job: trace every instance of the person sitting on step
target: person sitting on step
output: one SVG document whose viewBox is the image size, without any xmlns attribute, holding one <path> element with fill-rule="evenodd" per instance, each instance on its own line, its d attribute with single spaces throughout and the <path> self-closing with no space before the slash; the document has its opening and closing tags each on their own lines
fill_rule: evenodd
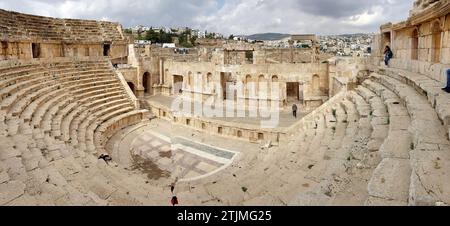
<svg viewBox="0 0 450 226">
<path fill-rule="evenodd" d="M 447 86 L 444 88 L 443 89 L 445 92 L 450 93 L 450 69 L 448 69 L 447 72 Z"/>
<path fill-rule="evenodd" d="M 103 159 L 108 165 L 112 160 L 112 159 L 109 155 L 105 154 L 101 154 L 98 159 Z"/>
</svg>

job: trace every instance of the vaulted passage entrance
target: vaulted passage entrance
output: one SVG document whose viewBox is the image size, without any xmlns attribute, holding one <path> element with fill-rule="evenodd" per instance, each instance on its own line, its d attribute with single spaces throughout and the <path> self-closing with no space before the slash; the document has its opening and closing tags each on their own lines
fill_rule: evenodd
<svg viewBox="0 0 450 226">
<path fill-rule="evenodd" d="M 183 92 L 183 76 L 179 75 L 173 75 L 173 95 L 181 95 Z"/>
<path fill-rule="evenodd" d="M 32 52 L 33 58 L 40 58 L 41 56 L 41 47 L 39 43 L 32 43 Z"/>
<path fill-rule="evenodd" d="M 110 56 L 110 53 L 111 45 L 107 43 L 105 43 L 103 47 L 103 56 Z"/>
<path fill-rule="evenodd" d="M 149 72 L 145 72 L 143 76 L 143 85 L 145 94 L 152 94 L 152 93 L 151 76 Z"/>
</svg>

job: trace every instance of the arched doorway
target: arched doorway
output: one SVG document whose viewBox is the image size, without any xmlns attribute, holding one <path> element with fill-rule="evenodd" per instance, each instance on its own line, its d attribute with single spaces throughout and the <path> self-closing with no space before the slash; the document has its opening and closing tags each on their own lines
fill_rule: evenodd
<svg viewBox="0 0 450 226">
<path fill-rule="evenodd" d="M 271 99 L 275 99 L 279 98 L 280 94 L 279 96 L 279 79 L 277 75 L 273 75 L 272 78 L 272 82 L 270 86 L 269 85 L 270 93 L 270 97 Z"/>
<path fill-rule="evenodd" d="M 145 72 L 143 76 L 143 85 L 145 94 L 151 94 L 152 92 L 151 77 L 149 72 Z"/>
<path fill-rule="evenodd" d="M 279 81 L 279 79 L 277 75 L 273 75 L 275 76 L 272 76 L 272 82 L 275 83 Z"/>
<path fill-rule="evenodd" d="M 441 54 L 441 36 L 442 30 L 439 21 L 435 21 L 432 26 L 432 54 L 431 59 L 433 63 L 438 63 L 440 62 Z"/>
<path fill-rule="evenodd" d="M 264 94 L 267 94 L 268 90 L 268 85 L 264 75 L 261 74 L 258 78 L 258 85 L 257 83 L 258 87 L 258 92 L 257 94 L 259 98 L 261 98 L 265 96 Z"/>
<path fill-rule="evenodd" d="M 184 79 L 182 75 L 173 75 L 173 86 L 172 84 L 173 89 L 172 94 L 176 96 L 184 94 L 183 93 L 183 89 Z"/>
<path fill-rule="evenodd" d="M 135 87 L 133 83 L 131 82 L 127 82 L 128 85 L 134 94 L 135 94 Z"/>
<path fill-rule="evenodd" d="M 418 29 L 414 29 L 412 33 L 411 40 L 411 51 L 412 51 L 411 55 L 411 59 L 414 60 L 418 60 L 418 56 L 419 36 Z"/>
</svg>

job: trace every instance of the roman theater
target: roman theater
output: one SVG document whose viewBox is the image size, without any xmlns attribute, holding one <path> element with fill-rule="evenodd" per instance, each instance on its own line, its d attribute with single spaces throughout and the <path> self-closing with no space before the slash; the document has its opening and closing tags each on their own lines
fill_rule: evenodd
<svg viewBox="0 0 450 226">
<path fill-rule="evenodd" d="M 269 47 L 255 43 L 225 40 L 204 41 L 182 54 L 154 45 L 136 45 L 119 23 L 100 21 L 43 17 L 0 9 L 0 205 L 31 206 L 168 206 L 172 197 L 171 185 L 182 206 L 338 206 L 345 205 L 368 206 L 431 206 L 450 205 L 450 94 L 443 90 L 447 82 L 446 72 L 450 67 L 450 0 L 417 0 L 404 22 L 383 24 L 373 39 L 371 56 L 337 57 L 321 53 L 317 35 L 310 34 L 291 35 L 289 48 Z M 388 67 L 383 64 L 385 46 L 390 46 L 395 55 Z M 293 48 L 294 43 L 309 43 L 309 48 Z M 292 115 L 292 105 L 298 106 L 297 118 Z M 100 156 L 109 156 L 112 160 L 105 160 Z"/>
</svg>

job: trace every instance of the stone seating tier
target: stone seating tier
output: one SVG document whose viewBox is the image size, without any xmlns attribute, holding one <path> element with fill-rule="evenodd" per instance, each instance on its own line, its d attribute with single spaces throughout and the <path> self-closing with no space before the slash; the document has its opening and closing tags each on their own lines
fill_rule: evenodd
<svg viewBox="0 0 450 226">
<path fill-rule="evenodd" d="M 23 14 L 15 12 L 9 12 L 4 10 L 0 10 L 0 30 L 7 36 L 9 40 L 39 39 L 53 41 L 70 40 L 74 40 L 90 42 L 117 41 L 123 41 L 124 39 L 121 33 L 119 24 L 110 22 L 69 19 L 61 19 L 45 17 Z"/>
<path fill-rule="evenodd" d="M 129 184 L 138 182 L 144 184 L 141 178 L 130 176 L 128 172 L 118 169 L 110 169 L 96 160 L 96 156 L 85 153 L 66 141 L 55 135 L 57 131 L 61 131 L 61 127 L 53 129 L 54 117 L 59 117 L 65 127 L 72 123 L 60 111 L 70 105 L 73 109 L 82 108 L 78 113 L 87 116 L 85 120 L 79 121 L 85 134 L 79 140 L 87 142 L 90 152 L 105 151 L 101 145 L 95 147 L 94 143 L 104 142 L 103 133 L 112 134 L 119 129 L 138 123 L 144 119 L 143 111 L 136 111 L 125 90 L 107 62 L 102 62 L 71 62 L 50 64 L 38 63 L 10 68 L 0 68 L 2 90 L 8 90 L 1 102 L 4 107 L 0 112 L 1 145 L 0 158 L 0 204 L 53 205 L 106 205 L 110 203 L 132 205 L 149 203 L 144 199 L 147 189 L 154 190 L 158 188 L 148 188 L 144 190 L 138 186 L 127 191 L 118 181 L 132 179 Z M 94 139 L 94 133 L 100 126 L 103 132 L 96 132 Z"/>
</svg>

